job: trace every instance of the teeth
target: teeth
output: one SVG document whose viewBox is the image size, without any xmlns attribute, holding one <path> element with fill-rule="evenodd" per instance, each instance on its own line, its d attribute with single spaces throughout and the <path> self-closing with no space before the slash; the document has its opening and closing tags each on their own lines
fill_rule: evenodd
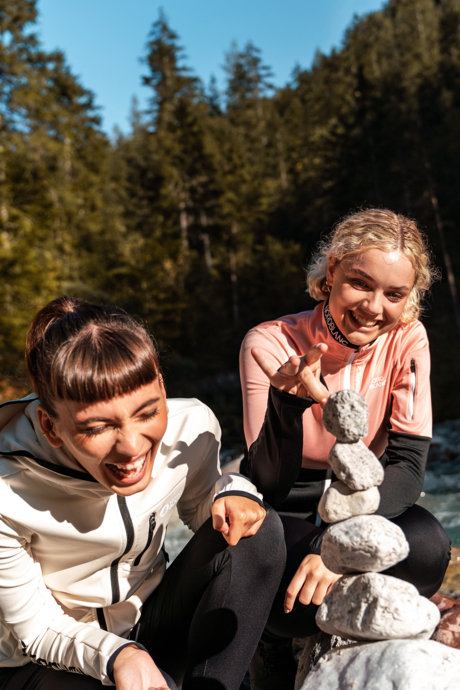
<svg viewBox="0 0 460 690">
<path fill-rule="evenodd" d="M 146 459 L 146 454 L 143 457 L 133 462 L 127 463 L 108 463 L 108 467 L 114 472 L 119 475 L 125 477 L 129 477 L 131 478 L 135 476 L 139 473 L 144 464 Z"/>
<path fill-rule="evenodd" d="M 374 320 L 375 321 L 369 321 L 360 316 L 355 312 L 352 312 L 352 314 L 356 320 L 357 321 L 362 325 L 367 327 L 371 327 L 377 325 L 378 322 Z"/>
</svg>

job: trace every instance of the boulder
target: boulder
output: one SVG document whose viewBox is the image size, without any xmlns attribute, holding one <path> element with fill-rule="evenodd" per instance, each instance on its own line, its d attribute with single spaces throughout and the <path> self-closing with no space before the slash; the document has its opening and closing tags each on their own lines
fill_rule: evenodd
<svg viewBox="0 0 460 690">
<path fill-rule="evenodd" d="M 329 634 L 356 640 L 379 640 L 405 638 L 430 638 L 440 620 L 440 612 L 436 605 L 418 593 L 416 587 L 397 578 L 376 573 L 366 573 L 362 575 L 345 577 L 336 582 L 316 613 L 316 621 L 321 630 Z"/>
<path fill-rule="evenodd" d="M 320 631 L 317 634 L 306 638 L 293 640 L 293 647 L 296 642 L 302 644 L 300 652 L 298 656 L 298 665 L 294 690 L 300 690 L 308 674 L 322 656 L 333 649 L 364 644 L 349 640 L 345 640 L 337 636 L 332 636 Z"/>
<path fill-rule="evenodd" d="M 347 574 L 361 572 L 378 572 L 388 569 L 408 556 L 409 552 L 409 545 L 402 530 L 396 525 L 385 518 L 374 515 L 361 515 L 330 526 L 325 532 L 322 543 L 321 556 L 327 568 L 338 574 Z"/>
<path fill-rule="evenodd" d="M 352 390 L 343 390 L 336 393 L 331 394 L 323 409 L 323 423 L 327 431 L 336 436 L 337 440 L 342 443 L 353 443 L 366 436 L 368 432 L 368 407 L 366 401 L 359 394 Z"/>
<path fill-rule="evenodd" d="M 332 483 L 328 490 L 324 493 L 320 500 L 318 507 L 318 511 L 322 519 L 327 523 L 333 523 L 345 520 L 349 518 L 361 515 L 368 515 L 374 513 L 378 508 L 380 501 L 380 494 L 378 488 L 375 486 L 364 491 L 354 491 L 345 484 L 339 481 Z"/>
<path fill-rule="evenodd" d="M 344 483 L 351 489 L 357 491 L 363 491 L 379 485 L 382 483 L 384 476 L 384 471 L 383 467 L 373 452 L 369 450 L 361 440 L 354 443 L 336 443 L 331 450 L 328 459 L 330 465 L 338 479 Z"/>
<path fill-rule="evenodd" d="M 322 657 L 306 678 L 300 690 L 460 690 L 460 652 L 433 641 L 423 640 L 391 640 L 331 651 Z"/>
</svg>

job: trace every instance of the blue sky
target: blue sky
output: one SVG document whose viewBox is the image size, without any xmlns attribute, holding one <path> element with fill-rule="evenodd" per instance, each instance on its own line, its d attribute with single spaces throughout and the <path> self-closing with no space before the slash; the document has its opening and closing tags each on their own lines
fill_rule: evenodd
<svg viewBox="0 0 460 690">
<path fill-rule="evenodd" d="M 273 83 L 279 87 L 287 82 L 295 65 L 310 67 L 317 48 L 326 54 L 335 46 L 340 46 L 345 30 L 355 14 L 361 15 L 381 8 L 384 3 L 379 0 L 225 0 L 110 0 L 38 0 L 39 21 L 38 34 L 46 50 L 61 49 L 65 54 L 74 74 L 78 76 L 83 86 L 94 91 L 105 129 L 110 135 L 117 124 L 123 132 L 129 131 L 129 115 L 133 95 L 138 98 L 141 108 L 145 105 L 150 91 L 141 85 L 141 75 L 147 71 L 140 61 L 151 25 L 158 17 L 159 7 L 163 8 L 171 27 L 179 36 L 187 58 L 187 63 L 207 85 L 213 73 L 222 87 L 224 76 L 222 68 L 224 57 L 234 40 L 241 49 L 250 39 L 262 52 L 263 61 L 274 71 Z"/>
</svg>

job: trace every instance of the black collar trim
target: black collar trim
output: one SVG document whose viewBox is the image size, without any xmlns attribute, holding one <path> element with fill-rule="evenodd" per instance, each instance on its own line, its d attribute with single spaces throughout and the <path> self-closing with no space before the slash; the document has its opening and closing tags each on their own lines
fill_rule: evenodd
<svg viewBox="0 0 460 690">
<path fill-rule="evenodd" d="M 9 451 L 5 452 L 0 450 L 0 456 L 17 457 L 25 457 L 33 460 L 38 464 L 46 469 L 58 474 L 68 476 L 73 478 L 91 482 L 98 482 L 91 474 L 56 465 L 48 461 L 38 458 L 28 451 Z"/>
<path fill-rule="evenodd" d="M 324 308 L 324 315 L 327 327 L 331 335 L 338 343 L 351 349 L 358 350 L 360 346 L 349 342 L 347 338 L 341 333 L 336 324 L 331 314 L 329 307 L 329 300 L 326 300 Z"/>
</svg>

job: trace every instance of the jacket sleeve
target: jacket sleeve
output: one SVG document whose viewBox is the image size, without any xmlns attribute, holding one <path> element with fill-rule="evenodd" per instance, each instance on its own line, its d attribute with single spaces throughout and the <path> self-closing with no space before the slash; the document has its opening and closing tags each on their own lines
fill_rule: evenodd
<svg viewBox="0 0 460 690">
<path fill-rule="evenodd" d="M 241 470 L 255 485 L 262 492 L 267 503 L 276 508 L 284 501 L 298 476 L 302 465 L 303 435 L 303 412 L 315 402 L 310 398 L 304 398 L 289 394 L 270 387 L 268 399 L 268 404 L 264 421 L 258 437 L 250 447 L 247 456 L 242 460 Z"/>
<path fill-rule="evenodd" d="M 89 676 L 100 679 L 103 685 L 113 685 L 108 668 L 111 658 L 127 644 L 127 640 L 88 624 L 78 622 L 64 613 L 43 580 L 39 563 L 33 560 L 29 537 L 10 521 L 0 516 L 0 619 L 10 633 L 12 653 L 19 642 L 23 655 L 38 664 Z M 0 498 L 7 488 L 3 484 Z"/>
<path fill-rule="evenodd" d="M 184 491 L 177 505 L 179 516 L 188 527 L 195 532 L 210 516 L 213 502 L 222 496 L 241 495 L 251 499 L 262 505 L 262 496 L 248 479 L 239 473 L 230 473 L 223 476 L 220 469 L 219 455 L 221 434 L 219 423 L 210 409 L 203 405 L 199 413 L 201 418 L 195 421 L 197 434 L 194 451 L 195 458 L 191 467 Z"/>
<path fill-rule="evenodd" d="M 396 517 L 413 505 L 418 499 L 422 490 L 425 470 L 432 433 L 432 420 L 430 378 L 430 357 L 428 341 L 424 327 L 419 323 L 408 335 L 408 341 L 403 347 L 404 353 L 394 370 L 391 391 L 391 409 L 388 433 L 388 443 L 382 460 L 385 467 L 385 478 L 380 488 L 381 500 L 377 514 L 390 518 Z"/>
</svg>

